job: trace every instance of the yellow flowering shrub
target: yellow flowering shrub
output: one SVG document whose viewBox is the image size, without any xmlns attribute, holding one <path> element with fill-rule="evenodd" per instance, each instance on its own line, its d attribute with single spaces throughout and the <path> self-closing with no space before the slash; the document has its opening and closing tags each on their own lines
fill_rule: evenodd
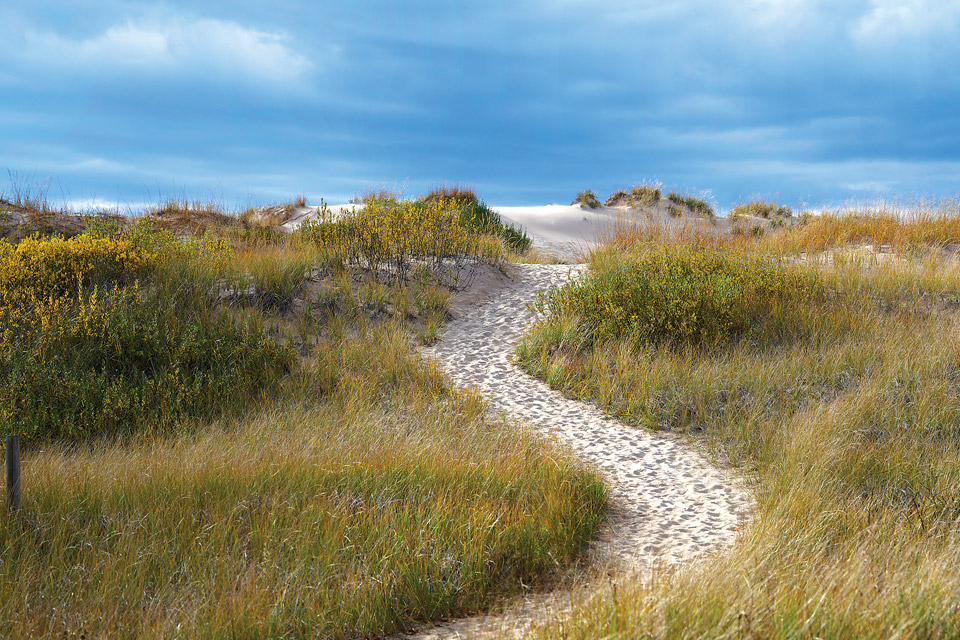
<svg viewBox="0 0 960 640">
<path fill-rule="evenodd" d="M 400 282 L 407 280 L 420 265 L 425 265 L 435 279 L 443 284 L 454 287 L 462 286 L 475 265 L 483 260 L 495 260 L 500 256 L 474 227 L 480 223 L 473 217 L 465 217 L 457 204 L 442 198 L 429 201 L 416 201 L 382 198 L 368 200 L 363 208 L 334 214 L 324 207 L 317 219 L 304 224 L 300 230 L 301 237 L 330 250 L 347 266 L 387 281 Z"/>
<path fill-rule="evenodd" d="M 106 237 L 82 235 L 66 240 L 58 237 L 28 238 L 15 245 L 0 242 L 0 421 L 0 429 L 31 439 L 77 439 L 134 432 L 165 430 L 186 417 L 206 417 L 240 405 L 245 398 L 273 387 L 293 362 L 289 348 L 274 343 L 256 322 L 234 321 L 211 305 L 211 289 L 218 261 L 225 259 L 217 242 L 178 242 L 140 227 L 132 232 Z"/>
</svg>

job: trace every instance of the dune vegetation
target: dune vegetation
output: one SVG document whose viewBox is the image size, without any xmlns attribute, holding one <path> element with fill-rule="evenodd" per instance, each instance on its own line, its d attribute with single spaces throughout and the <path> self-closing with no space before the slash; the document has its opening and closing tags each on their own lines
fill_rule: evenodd
<svg viewBox="0 0 960 640">
<path fill-rule="evenodd" d="M 415 200 L 377 192 L 357 199 L 362 207 L 335 213 L 324 206 L 294 233 L 280 229 L 305 199 L 235 214 L 215 205 L 169 200 L 137 217 L 68 214 L 24 193 L 4 205 L 16 221 L 0 244 L 0 431 L 23 441 L 23 505 L 0 516 L 0 616 L 12 637 L 130 637 L 159 638 L 376 637 L 488 608 L 530 587 L 548 588 L 569 573 L 606 517 L 603 480 L 562 451 L 487 413 L 483 396 L 454 390 L 415 349 L 437 339 L 453 296 L 481 270 L 529 258 L 530 237 L 508 225 L 469 189 L 445 185 Z M 683 438 L 720 464 L 735 467 L 756 498 L 756 511 L 733 546 L 691 564 L 584 586 L 569 613 L 539 620 L 532 637 L 928 638 L 960 636 L 960 465 L 960 204 L 943 202 L 789 216 L 772 202 L 743 204 L 735 216 L 763 221 L 749 233 L 734 225 L 633 225 L 624 218 L 590 255 L 586 274 L 537 298 L 537 322 L 525 332 L 515 354 L 521 367 L 572 397 L 590 401 L 629 424 Z M 620 195 L 705 215 L 708 203 L 640 187 Z"/>
<path fill-rule="evenodd" d="M 690 566 L 603 586 L 581 598 L 565 620 L 546 622 L 534 635 L 544 638 L 890 638 L 956 637 L 960 632 L 960 529 L 960 265 L 954 255 L 960 209 L 955 202 L 911 211 L 865 210 L 813 217 L 760 236 L 707 237 L 625 229 L 591 255 L 588 276 L 542 296 L 539 321 L 526 332 L 516 353 L 522 366 L 572 397 L 588 399 L 637 427 L 679 433 L 720 462 L 738 467 L 756 494 L 756 513 L 732 548 Z"/>
<path fill-rule="evenodd" d="M 494 268 L 519 249 L 493 218 L 467 215 L 463 206 L 442 198 L 418 202 L 391 197 L 371 200 L 363 214 L 328 215 L 290 235 L 253 216 L 231 216 L 202 207 L 193 225 L 189 205 L 163 206 L 137 220 L 94 216 L 73 236 L 25 234 L 0 243 L 0 432 L 21 437 L 23 500 L 20 511 L 0 514 L 0 618 L 9 637 L 272 638 L 366 638 L 484 609 L 524 588 L 549 585 L 575 564 L 605 516 L 605 490 L 598 476 L 542 441 L 487 415 L 482 396 L 453 391 L 433 365 L 419 358 L 415 346 L 436 339 L 451 297 L 479 267 Z M 46 222 L 56 225 L 57 212 L 43 211 Z M 176 230 L 161 224 L 176 217 Z"/>
</svg>

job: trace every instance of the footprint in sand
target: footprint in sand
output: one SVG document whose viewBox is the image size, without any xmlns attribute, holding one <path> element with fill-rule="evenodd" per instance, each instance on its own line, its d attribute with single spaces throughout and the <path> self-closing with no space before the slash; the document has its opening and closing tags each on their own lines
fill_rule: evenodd
<svg viewBox="0 0 960 640">
<path fill-rule="evenodd" d="M 454 384 L 480 389 L 489 399 L 491 408 L 517 420 L 546 437 L 555 438 L 569 448 L 577 457 L 601 470 L 607 480 L 612 507 L 617 515 L 603 532 L 595 546 L 608 557 L 619 561 L 624 572 L 648 570 L 657 565 L 688 561 L 730 543 L 751 508 L 750 497 L 729 474 L 714 467 L 695 452 L 678 443 L 611 419 L 592 405 L 566 398 L 540 381 L 526 375 L 509 361 L 523 326 L 533 318 L 526 304 L 534 300 L 536 292 L 559 284 L 581 272 L 583 265 L 510 265 L 514 277 L 496 296 L 467 316 L 451 323 L 437 344 L 422 351 L 425 356 L 434 359 Z M 564 597 L 547 595 L 538 601 L 521 603 L 507 616 L 487 616 L 439 625 L 418 634 L 420 638 L 469 638 L 507 629 L 518 635 L 535 616 L 558 615 Z"/>
</svg>

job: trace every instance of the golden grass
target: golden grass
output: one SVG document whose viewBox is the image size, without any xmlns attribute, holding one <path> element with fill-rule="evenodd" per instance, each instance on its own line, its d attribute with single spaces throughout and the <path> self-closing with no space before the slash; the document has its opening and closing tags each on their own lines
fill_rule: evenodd
<svg viewBox="0 0 960 640">
<path fill-rule="evenodd" d="M 903 252 L 921 251 L 926 247 L 943 247 L 947 245 L 960 243 L 960 202 L 952 199 L 929 203 L 919 203 L 907 206 L 885 205 L 875 209 L 863 207 L 847 211 L 828 212 L 821 215 L 808 215 L 803 218 L 800 225 L 771 236 L 766 244 L 782 253 L 814 252 L 842 246 L 867 244 Z"/>
<path fill-rule="evenodd" d="M 452 392 L 434 366 L 421 361 L 411 346 L 436 339 L 451 293 L 421 269 L 409 280 L 385 284 L 358 263 L 353 271 L 323 248 L 295 236 L 272 242 L 219 226 L 214 210 L 209 228 L 227 235 L 180 238 L 144 224 L 122 231 L 106 227 L 70 240 L 35 237 L 16 246 L 0 242 L 1 311 L 35 314 L 32 301 L 50 295 L 64 304 L 34 327 L 52 345 L 66 335 L 71 345 L 58 351 L 89 384 L 87 399 L 144 399 L 161 389 L 159 406 L 115 438 L 110 416 L 91 410 L 86 401 L 62 408 L 89 417 L 91 428 L 30 433 L 23 449 L 23 506 L 18 514 L 0 514 L 0 619 L 9 637 L 131 637 L 154 638 L 291 637 L 358 638 L 378 636 L 448 616 L 477 612 L 528 587 L 546 588 L 573 566 L 604 517 L 604 489 L 597 475 L 511 425 L 487 419 L 481 396 Z M 21 333 L 4 335 L 3 351 L 38 377 L 18 380 L 26 396 L 52 392 L 71 378 L 53 367 L 54 357 L 31 360 Z M 181 411 L 185 393 L 162 394 L 156 358 L 141 358 L 159 343 L 180 375 L 163 375 L 201 399 L 218 399 L 213 411 Z M 89 332 L 72 320 L 104 302 L 130 304 L 132 311 L 110 312 Z M 27 419 L 16 403 L 3 403 L 0 420 Z M 293 353 L 293 365 L 279 368 L 265 354 Z M 190 207 L 168 207 L 166 216 L 192 215 Z M 98 380 L 128 393 L 98 393 Z M 236 382 L 256 388 L 231 392 Z"/>
<path fill-rule="evenodd" d="M 465 186 L 458 183 L 450 184 L 439 184 L 427 193 L 421 196 L 420 200 L 426 202 L 447 201 L 459 204 L 468 203 L 475 203 L 479 201 L 474 188 L 470 186 Z"/>
<path fill-rule="evenodd" d="M 733 548 L 689 567 L 599 589 L 577 605 L 568 620 L 544 624 L 535 637 L 905 638 L 954 637 L 960 632 L 960 581 L 954 568 L 960 556 L 960 428 L 960 264 L 937 249 L 954 218 L 890 222 L 887 215 L 877 215 L 878 229 L 852 238 L 854 242 L 881 237 L 926 255 L 884 261 L 871 254 L 854 260 L 810 255 L 805 260 L 820 273 L 827 296 L 780 310 L 778 317 L 765 318 L 762 330 L 719 349 L 640 344 L 625 337 L 591 345 L 575 340 L 583 332 L 578 316 L 557 314 L 527 332 L 518 354 L 526 368 L 571 395 L 588 399 L 639 427 L 685 432 L 716 459 L 738 465 L 750 479 L 758 501 L 756 514 Z M 815 246 L 830 246 L 860 222 L 827 219 L 773 234 L 774 244 L 750 238 L 717 239 L 714 246 L 761 252 L 779 246 L 795 250 L 794 238 L 820 238 Z M 618 250 L 628 252 L 634 237 Z"/>
<path fill-rule="evenodd" d="M 203 428 L 194 435 L 117 445 L 106 443 L 80 448 L 53 446 L 24 455 L 24 505 L 18 517 L 0 517 L 0 615 L 12 637 L 113 636 L 162 637 L 367 637 L 440 616 L 473 611 L 524 583 L 548 581 L 575 557 L 598 523 L 604 494 L 596 477 L 582 472 L 567 459 L 504 426 L 484 422 L 482 401 L 476 396 L 458 396 L 447 390 L 440 375 L 411 356 L 403 333 L 387 326 L 360 338 L 337 341 L 313 368 L 298 374 L 298 391 L 243 420 Z"/>
</svg>

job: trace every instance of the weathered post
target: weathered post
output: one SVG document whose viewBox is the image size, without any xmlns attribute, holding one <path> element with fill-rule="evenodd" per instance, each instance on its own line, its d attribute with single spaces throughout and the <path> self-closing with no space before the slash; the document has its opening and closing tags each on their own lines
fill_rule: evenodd
<svg viewBox="0 0 960 640">
<path fill-rule="evenodd" d="M 20 459 L 18 435 L 8 435 L 5 440 L 6 458 L 6 485 L 7 503 L 9 510 L 16 511 L 20 508 L 21 498 Z"/>
</svg>

